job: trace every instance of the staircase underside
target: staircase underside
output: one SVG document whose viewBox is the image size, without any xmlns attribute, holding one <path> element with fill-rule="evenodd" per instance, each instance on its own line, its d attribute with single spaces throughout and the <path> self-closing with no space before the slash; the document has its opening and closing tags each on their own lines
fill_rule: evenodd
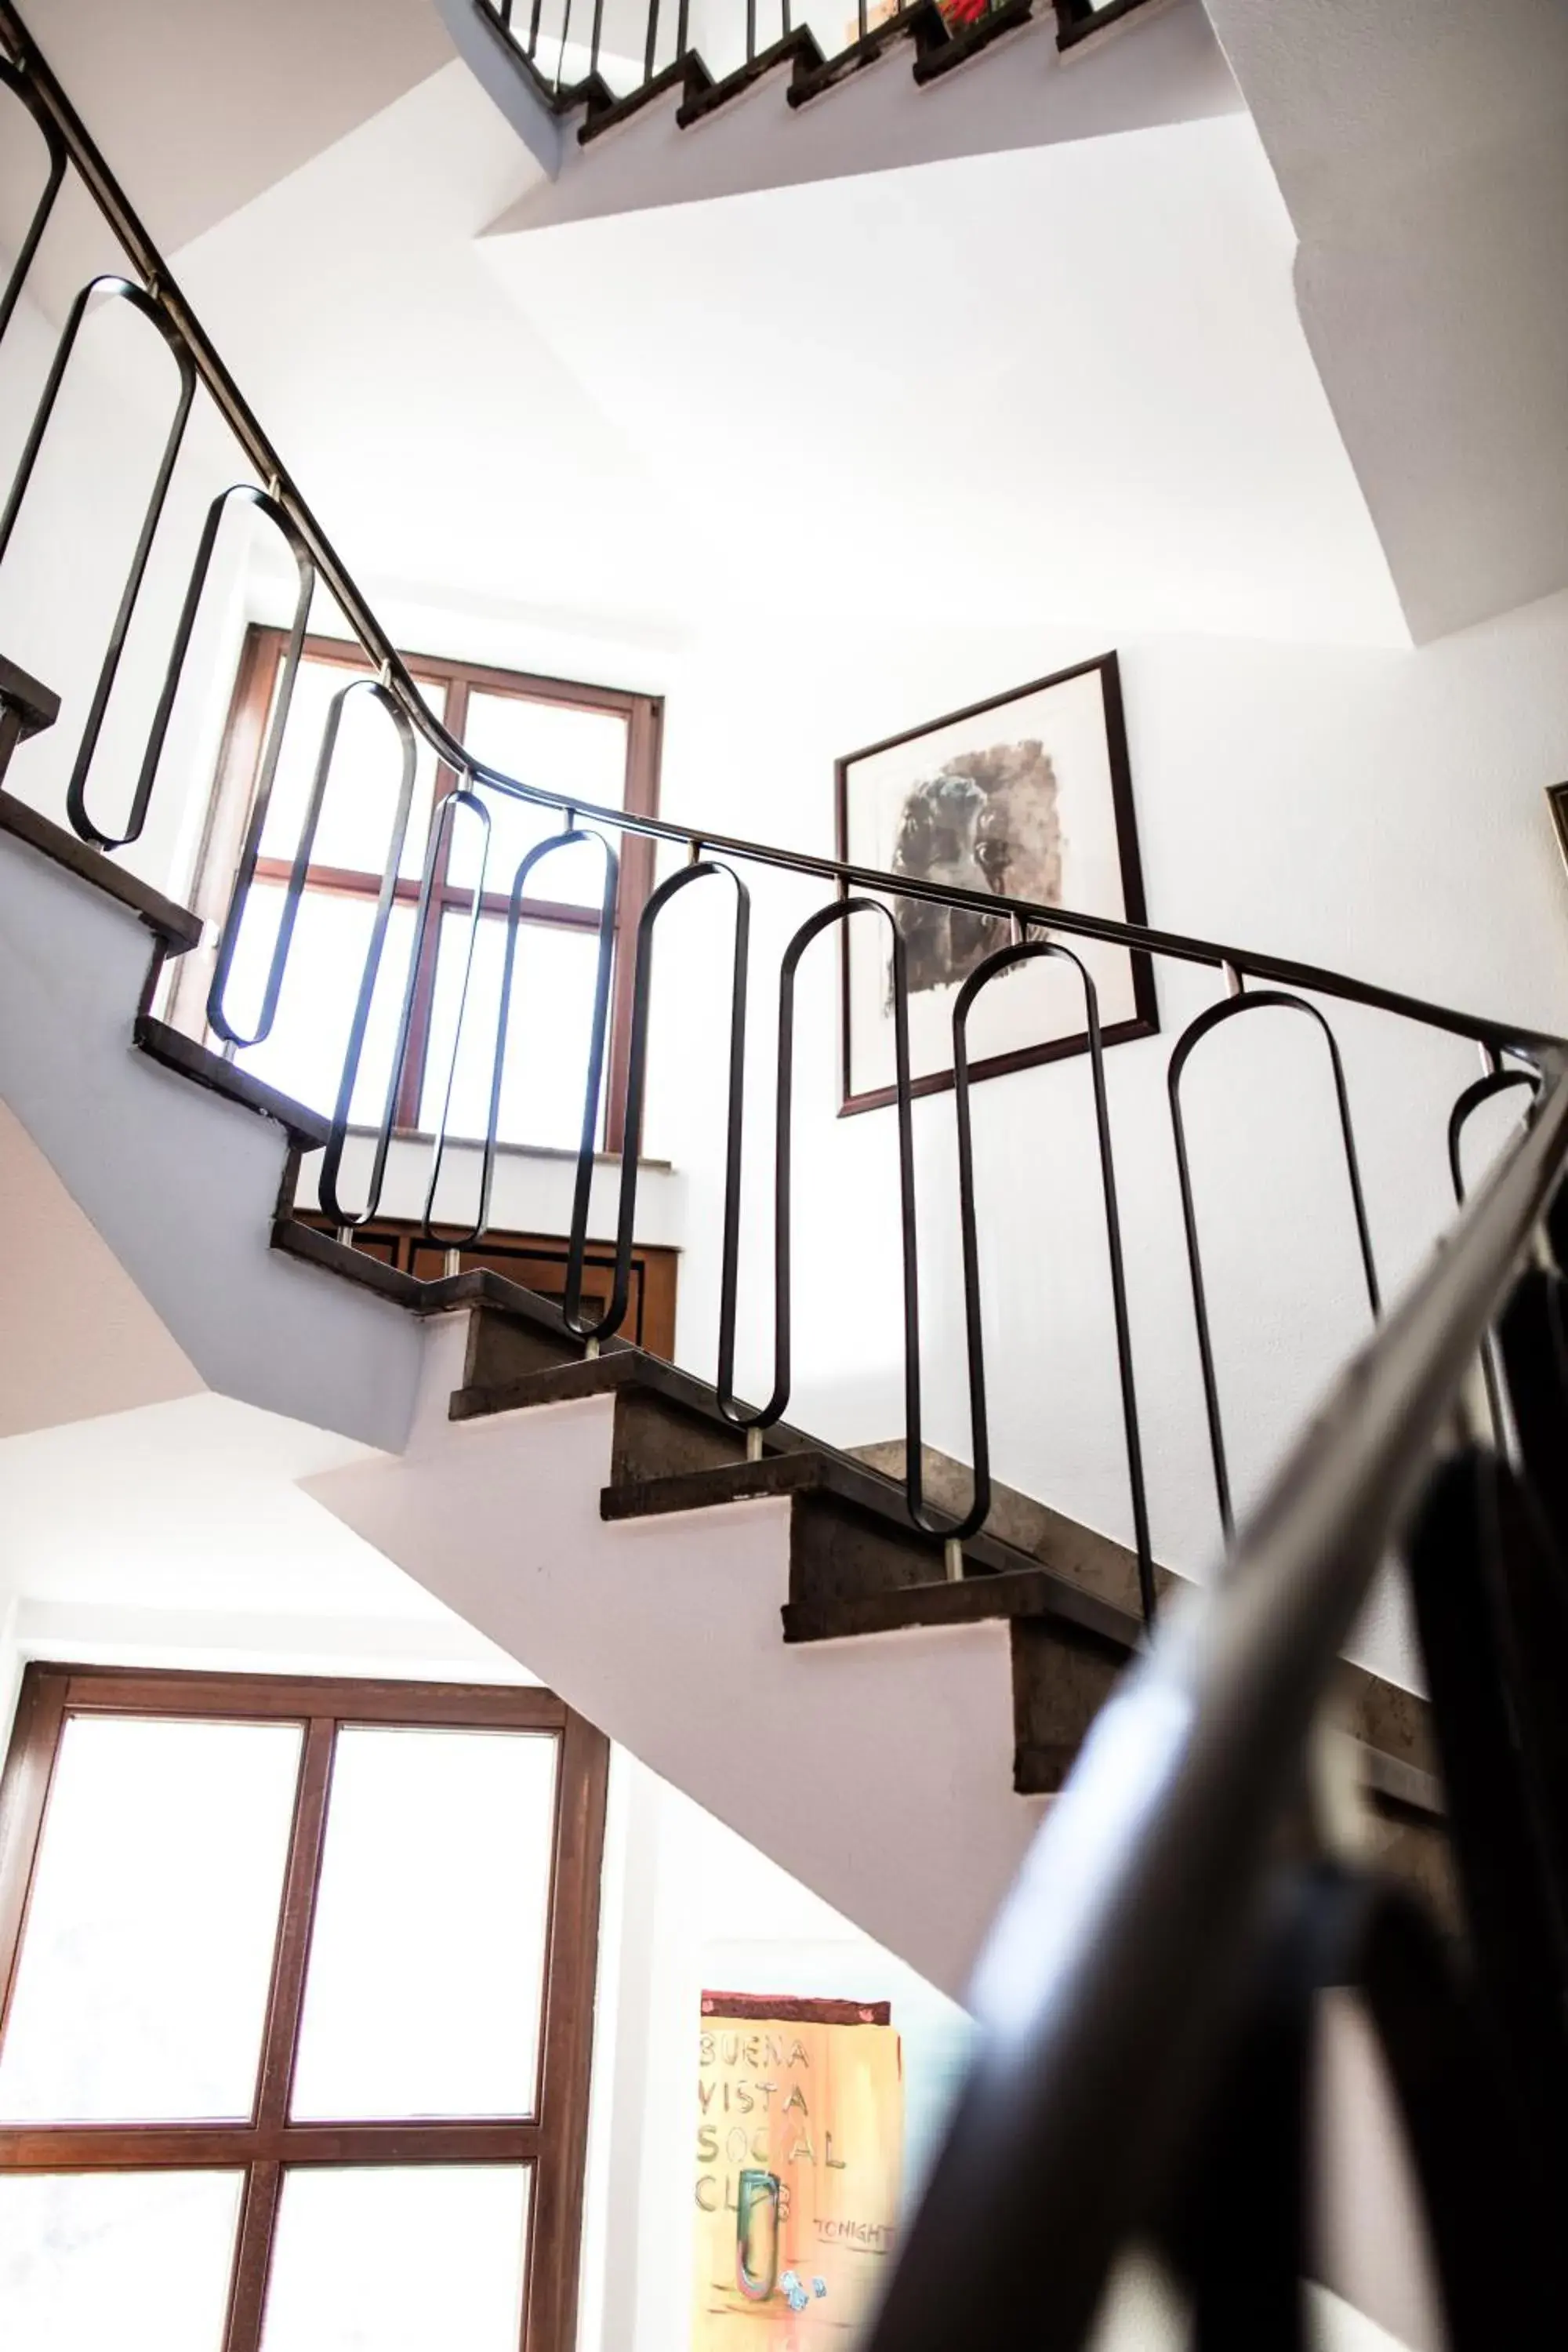
<svg viewBox="0 0 1568 2352">
<path fill-rule="evenodd" d="M 133 1006 L 164 958 L 192 944 L 193 919 L 42 818 L 0 797 L 0 972 L 9 1006 L 0 1090 L 208 1386 L 395 1450 L 308 1482 L 317 1500 L 579 1709 L 937 1982 L 957 1990 L 1047 1800 L 1060 1787 L 1098 1711 L 1142 1638 L 1133 1559 L 1121 1547 L 1023 1496 L 1000 1496 L 994 1528 L 964 1543 L 957 1579 L 942 1542 L 909 1525 L 897 1445 L 850 1456 L 783 1424 L 767 1431 L 757 1459 L 702 1380 L 620 1340 L 589 1354 L 552 1305 L 485 1270 L 424 1284 L 292 1217 L 300 1158 L 321 1144 L 321 1122 Z M 1342 1712 L 1386 1861 L 1444 1895 L 1447 1845 L 1423 1701 L 1347 1666 Z M 926 1463 L 931 1498 L 957 1509 L 967 1500 L 966 1473 L 936 1456 Z"/>
</svg>

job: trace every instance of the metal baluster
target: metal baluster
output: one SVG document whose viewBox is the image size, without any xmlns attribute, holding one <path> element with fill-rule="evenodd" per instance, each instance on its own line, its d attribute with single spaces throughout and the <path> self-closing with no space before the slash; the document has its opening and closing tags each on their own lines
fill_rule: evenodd
<svg viewBox="0 0 1568 2352">
<path fill-rule="evenodd" d="M 253 870 L 289 715 L 316 583 L 316 570 L 301 535 L 276 499 L 250 484 L 239 483 L 218 494 L 210 506 L 196 554 L 132 801 L 128 840 L 141 835 L 222 521 L 232 499 L 246 499 L 268 519 L 285 541 L 295 561 L 298 583 L 294 614 L 279 671 L 273 708 L 241 858 L 242 870 Z"/>
<path fill-rule="evenodd" d="M 434 1239 L 430 1225 L 436 1187 L 447 1132 L 481 919 L 492 828 L 489 812 L 475 794 L 469 796 L 483 816 L 479 866 L 473 885 L 463 957 L 462 971 L 440 1110 L 436 1129 L 432 1174 L 426 1199 L 423 1222 L 426 1239 Z M 436 950 L 436 967 L 437 974 L 445 928 L 445 912 L 443 908 Z"/>
<path fill-rule="evenodd" d="M 603 1315 L 591 1324 L 574 1322 L 575 1334 L 595 1343 L 620 1328 L 628 1306 L 640 1141 L 646 1084 L 652 948 L 655 927 L 665 907 L 684 888 L 710 875 L 725 875 L 738 892 L 737 945 L 731 992 L 731 1123 L 727 1150 L 726 1250 L 738 1249 L 738 1224 L 731 1239 L 731 1222 L 739 1215 L 738 1185 L 740 1135 L 737 1089 L 742 1075 L 737 1056 L 743 1052 L 747 939 L 749 935 L 749 893 L 730 868 L 697 857 L 652 891 L 639 916 L 635 955 L 618 1202 L 616 1255 L 611 1297 Z M 581 1305 L 569 1289 L 568 1301 L 576 1314 Z M 741 1015 L 738 1044 L 734 1017 L 737 1005 Z"/>
<path fill-rule="evenodd" d="M 311 784 L 296 845 L 256 1026 L 248 1034 L 236 1026 L 226 1008 L 226 995 L 234 961 L 248 912 L 282 733 L 282 724 L 275 724 L 259 784 L 252 806 L 236 879 L 221 929 L 206 1005 L 207 1023 L 222 1040 L 237 1048 L 249 1048 L 264 1041 L 271 1031 L 335 754 L 344 708 L 352 696 L 368 694 L 389 716 L 402 743 L 405 786 L 409 793 L 416 750 L 412 730 L 405 714 L 381 681 L 360 676 L 338 691 L 330 703 Z M 287 705 L 276 716 L 286 722 Z"/>
<path fill-rule="evenodd" d="M 905 946 L 890 908 L 878 898 L 845 897 L 807 919 L 791 937 L 781 965 L 774 1158 L 774 1385 L 768 1402 L 740 1425 L 761 1429 L 779 1421 L 787 1404 L 792 1383 L 791 1236 L 794 1013 L 796 973 L 805 950 L 819 934 L 861 912 L 873 911 L 887 921 L 890 930 L 902 1273 L 907 1493 L 911 1521 L 925 1532 L 944 1536 L 945 1525 L 926 1517 L 921 1491 L 921 1405 L 916 1216 Z"/>
<path fill-rule="evenodd" d="M 960 1542 L 984 1526 L 991 1499 L 970 1096 L 967 1024 L 973 1003 L 993 979 L 1028 961 L 1047 958 L 1063 959 L 1076 969 L 1082 988 L 1094 1103 L 1125 1444 L 1142 1608 L 1146 1624 L 1152 1622 L 1157 1603 L 1121 1223 L 1097 987 L 1079 955 L 1053 940 L 1021 939 L 987 957 L 965 980 L 953 1008 L 954 1093 L 958 1146 L 961 1235 L 964 1277 L 973 1482 L 971 1510 L 948 1534 Z"/>
<path fill-rule="evenodd" d="M 178 371 L 180 393 L 124 584 L 67 789 L 67 815 L 79 836 L 107 851 L 121 847 L 136 837 L 140 824 L 118 836 L 97 826 L 85 807 L 84 790 L 185 428 L 195 390 L 195 371 L 189 352 L 173 324 L 150 295 L 119 276 L 103 275 L 84 285 L 72 305 L 21 457 L 0 526 L 0 563 L 8 549 L 58 399 L 64 375 L 93 295 L 102 290 L 110 299 L 123 300 L 153 323 L 170 351 Z"/>
<path fill-rule="evenodd" d="M 1210 1444 L 1219 1515 L 1227 1543 L 1234 1532 L 1234 1517 L 1192 1179 L 1180 1094 L 1182 1075 L 1194 1050 L 1205 1036 L 1230 1019 L 1264 1009 L 1287 1009 L 1306 1014 L 1321 1030 L 1328 1046 L 1357 1236 L 1369 1306 L 1374 1321 L 1381 1315 L 1381 1301 L 1342 1058 L 1331 1024 L 1318 1009 L 1296 994 L 1275 989 L 1237 993 L 1197 1016 L 1178 1041 L 1170 1059 L 1167 1082 Z M 1239 986 L 1239 976 L 1232 972 L 1233 983 Z"/>
<path fill-rule="evenodd" d="M 413 762 L 405 768 L 404 784 L 352 1023 L 334 1112 L 319 1181 L 319 1196 L 324 1213 L 342 1233 L 372 1220 L 379 1205 L 411 1035 L 423 950 L 437 900 L 435 883 L 458 810 L 466 808 L 479 816 L 488 852 L 490 814 L 474 793 L 460 784 L 442 797 L 427 841 L 402 1004 L 382 1115 L 378 1123 L 364 1208 L 356 1213 L 344 1209 L 338 1188 L 364 1039 L 377 984 L 389 920 L 395 895 L 413 786 Z"/>
<path fill-rule="evenodd" d="M 29 82 L 14 66 L 0 57 L 0 86 L 10 89 L 30 114 L 44 138 L 49 166 L 44 188 L 16 250 L 16 259 L 0 299 L 0 342 L 5 335 L 64 179 L 68 161 L 66 149 L 58 130 L 43 110 Z"/>
<path fill-rule="evenodd" d="M 595 995 L 584 1093 L 584 1108 L 578 1156 L 572 1232 L 580 1262 L 592 1182 L 615 940 L 615 916 L 619 872 L 618 857 L 606 836 L 568 825 L 562 833 L 534 845 L 518 865 L 509 902 L 506 944 L 500 995 L 478 1213 L 474 1224 L 452 1244 L 459 1249 L 478 1244 L 488 1228 L 510 1027 L 517 945 L 527 885 L 536 866 L 547 856 L 565 847 L 591 842 L 603 851 L 605 866 Z M 447 1138 L 445 1122 L 437 1139 L 424 1215 L 426 1236 L 433 1240 L 432 1217 Z M 569 1258 L 568 1309 L 572 1304 Z"/>
<path fill-rule="evenodd" d="M 1471 1118 L 1487 1102 L 1512 1089 L 1526 1088 L 1538 1098 L 1541 1084 L 1539 1072 L 1505 1069 L 1496 1053 L 1484 1050 L 1485 1074 L 1461 1093 L 1450 1111 L 1447 1134 L 1449 1169 L 1457 1205 L 1463 1208 L 1467 1197 L 1462 1161 L 1463 1135 Z M 1480 1349 L 1479 1363 L 1489 1423 L 1497 1450 L 1505 1455 L 1509 1449 L 1509 1417 L 1504 1406 L 1504 1384 L 1500 1373 L 1496 1341 L 1490 1335 Z"/>
</svg>

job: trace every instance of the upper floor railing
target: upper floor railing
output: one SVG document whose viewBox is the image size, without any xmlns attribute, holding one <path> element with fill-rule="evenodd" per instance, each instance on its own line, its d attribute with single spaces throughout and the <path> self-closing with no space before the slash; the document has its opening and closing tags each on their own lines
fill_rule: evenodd
<svg viewBox="0 0 1568 2352">
<path fill-rule="evenodd" d="M 210 1030 L 236 1054 L 265 1034 L 289 983 L 300 889 L 331 785 L 346 695 L 368 698 L 383 716 L 397 782 L 382 887 L 354 993 L 320 1196 L 345 1234 L 376 1213 L 411 1037 L 407 979 L 388 960 L 416 746 L 429 747 L 449 778 L 429 830 L 405 971 L 416 965 L 447 901 L 432 883 L 446 842 L 459 825 L 472 835 L 475 871 L 452 1056 L 466 1027 L 481 1034 L 492 1075 L 468 1230 L 482 1234 L 498 1145 L 498 1112 L 520 1002 L 516 940 L 534 877 L 563 850 L 592 855 L 604 874 L 563 1323 L 593 1347 L 612 1340 L 626 1312 L 655 953 L 668 908 L 696 887 L 733 908 L 715 989 L 728 1008 L 715 1372 L 720 1402 L 755 1441 L 787 1411 L 792 1391 L 795 979 L 816 940 L 853 922 L 887 928 L 910 1521 L 963 1573 L 963 1546 L 985 1523 L 994 1369 L 979 1277 L 986 1221 L 976 1194 L 964 1025 L 978 992 L 1020 962 L 1048 959 L 1077 974 L 1087 1044 L 1091 1139 L 1131 1526 L 1146 1612 L 1155 1598 L 1140 1367 L 1128 1314 L 1123 1170 L 1089 950 L 1209 971 L 1224 991 L 1175 1039 L 1165 1070 L 1182 1233 L 1217 1508 L 1227 1531 L 1234 1511 L 1228 1433 L 1184 1087 L 1193 1059 L 1221 1027 L 1306 1013 L 1324 1041 L 1326 1126 L 1373 1333 L 1229 1548 L 1228 1567 L 1210 1590 L 1187 1597 L 1094 1733 L 1000 1926 L 975 2001 L 988 2034 L 873 2339 L 877 2352 L 944 2352 L 963 2342 L 1080 2344 L 1120 2248 L 1137 2237 L 1162 2249 L 1189 2285 L 1204 2343 L 1297 2341 L 1311 2002 L 1325 1985 L 1363 1991 L 1386 2048 L 1434 2223 L 1434 2253 L 1453 2347 L 1543 2340 L 1561 2309 L 1556 2220 L 1568 2165 L 1568 1749 L 1562 1732 L 1561 1676 L 1568 1654 L 1568 1047 L 1555 1038 L 1258 950 L 586 804 L 476 758 L 428 706 L 8 1 L 0 0 L 5 102 L 26 109 L 43 140 L 37 198 L 0 301 L 7 329 L 68 170 L 118 238 L 128 275 L 97 278 L 71 307 L 0 516 L 0 573 L 27 503 L 82 334 L 103 303 L 121 305 L 171 353 L 173 395 L 153 487 L 76 742 L 66 814 L 96 855 L 135 842 L 165 781 L 164 744 L 219 537 L 236 507 L 249 506 L 288 551 L 296 607 L 205 1005 Z M 1412 1572 L 1464 1904 L 1467 1941 L 1456 1958 L 1424 1917 L 1357 1865 L 1337 1858 L 1339 1832 L 1313 1760 L 1336 1655 L 1391 1547 Z M 974 1489 L 962 1516 L 932 1508 L 923 1488 L 921 1255 L 901 908 L 910 905 L 975 917 L 1008 934 L 970 972 L 952 1009 L 952 1099 Z M 1526 1111 L 1442 1250 L 1390 1313 L 1359 1158 L 1353 1089 L 1331 1018 L 1342 1007 L 1479 1049 L 1482 1075 L 1444 1106 L 1456 1189 L 1469 1120 L 1498 1097 L 1511 1095 Z M 111 817 L 97 762 L 105 712 L 143 589 L 171 475 L 198 397 L 226 425 L 248 471 L 210 508 L 126 808 Z M 776 1033 L 771 1044 L 772 1390 L 762 1405 L 742 1401 L 735 1372 L 752 1014 L 752 898 L 768 877 L 820 892 L 802 916 L 797 900 L 778 962 Z M 313 597 L 333 601 L 373 674 L 331 700 L 255 1007 L 232 993 L 236 949 L 257 912 L 253 880 Z M 591 1315 L 584 1300 L 584 1257 L 605 1067 L 616 863 L 629 842 L 678 853 L 646 902 L 632 955 L 614 1298 Z M 560 829 L 499 877 L 506 905 L 501 985 L 471 985 L 495 807 L 514 803 L 552 813 Z M 392 1068 L 367 1139 L 353 1119 L 371 1012 L 396 1003 Z M 426 1227 L 433 1233 L 447 1114 L 429 1139 Z M 368 1140 L 368 1167 L 350 1198 L 347 1148 Z"/>
<path fill-rule="evenodd" d="M 689 116 L 775 65 L 792 68 L 791 103 L 800 104 L 876 58 L 889 45 L 907 37 L 913 44 L 916 79 L 932 79 L 1036 14 L 1035 0 L 472 0 L 503 31 L 545 99 L 554 107 L 585 110 L 584 135 L 652 91 L 679 85 Z M 1054 0 L 1058 45 L 1066 50 L 1148 3 L 1141 0 Z"/>
</svg>

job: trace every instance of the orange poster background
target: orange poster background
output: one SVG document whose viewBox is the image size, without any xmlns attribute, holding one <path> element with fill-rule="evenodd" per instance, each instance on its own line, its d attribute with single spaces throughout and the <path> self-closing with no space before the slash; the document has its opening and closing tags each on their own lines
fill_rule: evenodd
<svg viewBox="0 0 1568 2352">
<path fill-rule="evenodd" d="M 902 2157 L 903 2095 L 900 2038 L 890 2024 L 814 2019 L 813 2007 L 842 2018 L 856 2014 L 847 2003 L 780 2002 L 780 2016 L 711 2014 L 705 1996 L 699 2056 L 696 2131 L 696 2265 L 693 2352 L 822 2352 L 844 2342 L 871 2305 L 894 2241 Z M 738 2268 L 741 2175 L 747 2170 L 779 2182 L 777 2248 L 771 2284 L 753 2278 L 761 2296 L 742 2290 Z M 752 2247 L 772 2243 L 766 2212 Z"/>
</svg>

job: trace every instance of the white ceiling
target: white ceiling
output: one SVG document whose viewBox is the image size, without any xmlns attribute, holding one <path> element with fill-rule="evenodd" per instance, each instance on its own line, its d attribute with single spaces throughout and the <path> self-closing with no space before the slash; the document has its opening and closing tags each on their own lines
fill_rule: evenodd
<svg viewBox="0 0 1568 2352">
<path fill-rule="evenodd" d="M 536 182 L 537 170 L 460 66 L 451 66 L 210 232 L 178 257 L 179 275 L 356 572 L 429 591 L 691 627 L 716 610 L 816 611 L 938 627 L 948 612 L 1355 641 L 1404 641 L 1386 568 L 1311 364 L 1290 297 L 1293 237 L 1249 122 L 1239 116 L 510 236 L 482 236 Z"/>
<path fill-rule="evenodd" d="M 154 237 L 169 251 L 243 205 L 450 60 L 452 47 L 428 0 L 24 0 L 23 14 L 32 33 Z"/>
</svg>

